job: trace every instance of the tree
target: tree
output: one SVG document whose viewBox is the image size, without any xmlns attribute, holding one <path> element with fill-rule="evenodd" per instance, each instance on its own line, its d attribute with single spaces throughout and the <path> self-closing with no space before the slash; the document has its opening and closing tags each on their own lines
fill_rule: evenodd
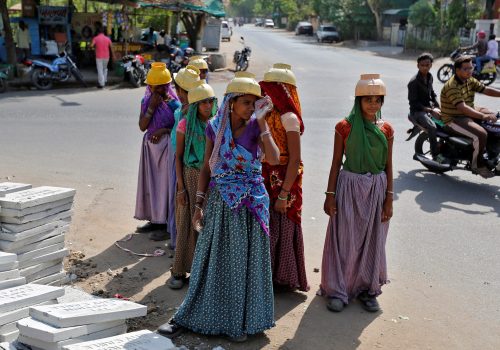
<svg viewBox="0 0 500 350">
<path fill-rule="evenodd" d="M 201 48 L 197 47 L 197 40 L 202 38 L 199 38 L 200 33 L 205 20 L 205 13 L 199 14 L 195 14 L 197 13 L 183 11 L 181 14 L 181 20 L 183 23 L 190 41 L 190 46 L 194 48 L 198 51 L 201 51 Z"/>
<path fill-rule="evenodd" d="M 9 16 L 7 2 L 6 0 L 0 0 L 0 13 L 2 17 L 4 27 L 5 37 L 5 43 L 7 54 L 7 63 L 11 64 L 15 64 L 17 60 L 15 46 L 13 38 L 12 29 Z"/>
<path fill-rule="evenodd" d="M 375 19 L 377 34 L 377 39 L 382 41 L 383 37 L 383 29 L 382 14 L 384 10 L 388 8 L 389 4 L 389 1 L 383 0 L 367 0 L 367 3 Z"/>
<path fill-rule="evenodd" d="M 412 5 L 409 9 L 409 17 L 408 19 L 410 23 L 419 28 L 432 27 L 436 25 L 437 16 L 437 12 L 432 5 L 429 0 L 420 0 Z"/>
</svg>

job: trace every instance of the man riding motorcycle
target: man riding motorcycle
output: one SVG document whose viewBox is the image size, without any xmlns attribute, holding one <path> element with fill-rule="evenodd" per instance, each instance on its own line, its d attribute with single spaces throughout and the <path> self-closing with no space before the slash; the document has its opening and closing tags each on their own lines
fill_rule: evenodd
<svg viewBox="0 0 500 350">
<path fill-rule="evenodd" d="M 500 90 L 491 87 L 487 87 L 476 79 L 472 77 L 473 68 L 472 57 L 468 56 L 462 56 L 457 59 L 454 64 L 455 72 L 451 79 L 446 82 L 441 92 L 441 120 L 452 130 L 457 133 L 472 139 L 473 143 L 472 170 L 484 178 L 489 178 L 495 175 L 483 164 L 483 156 L 487 140 L 487 131 L 477 122 L 482 121 L 495 122 L 497 119 L 495 113 L 486 109 L 474 105 L 474 101 L 475 91 L 489 96 L 500 97 Z"/>
<path fill-rule="evenodd" d="M 416 75 L 412 77 L 408 85 L 408 98 L 410 106 L 410 111 L 409 118 L 415 123 L 425 128 L 429 136 L 430 149 L 433 159 L 439 163 L 447 163 L 447 160 L 439 151 L 436 135 L 436 125 L 432 117 L 440 119 L 441 115 L 441 111 L 437 100 L 437 96 L 433 88 L 433 77 L 430 71 L 433 61 L 433 56 L 429 53 L 422 53 L 417 59 L 417 65 L 418 71 Z"/>
<path fill-rule="evenodd" d="M 489 59 L 485 59 L 486 57 L 487 52 L 488 48 L 488 44 L 485 31 L 482 30 L 477 33 L 477 37 L 478 39 L 475 44 L 471 46 L 462 48 L 460 49 L 464 51 L 475 50 L 477 51 L 475 60 L 476 68 L 475 66 L 477 73 L 481 72 L 482 66 L 482 62 L 485 61 L 489 61 Z"/>
</svg>

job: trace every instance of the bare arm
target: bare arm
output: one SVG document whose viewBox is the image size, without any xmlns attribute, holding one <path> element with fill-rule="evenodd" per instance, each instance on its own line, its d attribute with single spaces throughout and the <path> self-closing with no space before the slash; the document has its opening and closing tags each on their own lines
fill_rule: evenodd
<svg viewBox="0 0 500 350">
<path fill-rule="evenodd" d="M 471 118 L 477 119 L 480 120 L 484 120 L 486 116 L 482 113 L 467 105 L 463 102 L 460 102 L 460 103 L 456 105 L 457 110 L 462 114 Z"/>
<path fill-rule="evenodd" d="M 344 141 L 342 136 L 337 132 L 335 132 L 334 147 L 333 154 L 333 158 L 331 167 L 329 177 L 327 188 L 327 192 L 330 192 L 326 196 L 324 206 L 324 210 L 327 215 L 332 216 L 336 215 L 336 194 L 332 194 L 336 192 L 338 176 L 341 168 L 343 155 L 344 151 Z"/>
<path fill-rule="evenodd" d="M 266 162 L 267 162 L 271 165 L 275 165 L 279 164 L 280 159 L 280 154 L 279 150 L 272 137 L 270 133 L 261 138 L 260 143 L 264 153 Z M 257 120 L 261 133 L 264 132 L 269 131 L 269 128 L 264 118 L 258 118 Z"/>
<path fill-rule="evenodd" d="M 382 218 L 382 222 L 389 221 L 393 214 L 393 167 L 392 163 L 393 143 L 394 138 L 388 139 L 388 150 L 386 166 L 385 170 L 387 179 L 386 195 L 383 206 Z"/>
<path fill-rule="evenodd" d="M 203 165 L 200 171 L 200 175 L 199 177 L 197 191 L 201 192 L 206 193 L 211 175 L 211 169 L 210 171 L 209 161 L 213 151 L 214 145 L 211 139 L 207 137 L 206 140 L 206 145 Z"/>
<path fill-rule="evenodd" d="M 150 100 L 149 105 L 145 113 L 141 112 L 139 122 L 139 126 L 140 130 L 144 132 L 146 130 L 157 107 L 162 100 L 162 97 L 156 93 L 153 93 L 153 95 Z"/>
<path fill-rule="evenodd" d="M 500 90 L 490 87 L 486 87 L 483 91 L 482 93 L 488 96 L 496 97 L 500 97 Z"/>
<path fill-rule="evenodd" d="M 184 164 L 183 163 L 185 144 L 185 134 L 180 132 L 176 132 L 176 168 L 177 188 L 177 192 L 183 191 L 185 188 L 183 173 Z"/>
<path fill-rule="evenodd" d="M 300 132 L 287 132 L 287 144 L 289 153 L 289 157 L 285 179 L 283 183 L 282 188 L 289 191 L 296 179 L 298 172 L 300 164 L 301 157 Z M 284 197 L 288 194 L 282 193 Z"/>
</svg>

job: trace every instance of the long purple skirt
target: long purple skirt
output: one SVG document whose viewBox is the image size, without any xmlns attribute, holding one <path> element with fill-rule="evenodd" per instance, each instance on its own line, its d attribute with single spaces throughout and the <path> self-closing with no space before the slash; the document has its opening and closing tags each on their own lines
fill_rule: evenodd
<svg viewBox="0 0 500 350">
<path fill-rule="evenodd" d="M 170 135 L 166 134 L 163 136 L 159 143 L 155 144 L 148 140 L 148 135 L 145 134 L 143 140 L 139 167 L 138 182 L 135 213 L 134 218 L 141 220 L 147 220 L 157 224 L 166 224 L 168 219 L 169 206 L 168 201 L 169 196 L 168 183 L 171 172 L 170 165 L 168 162 L 168 154 L 170 150 Z"/>
<path fill-rule="evenodd" d="M 386 173 L 374 174 L 357 174 L 342 170 L 339 175 L 336 193 L 337 203 L 337 215 L 330 218 L 325 241 L 322 264 L 321 289 L 323 295 L 340 299 L 347 304 L 349 300 L 358 296 L 361 292 L 366 291 L 371 295 L 376 296 L 381 295 L 381 286 L 387 283 L 387 272 L 385 246 L 389 223 L 381 223 L 383 205 L 387 184 Z"/>
</svg>

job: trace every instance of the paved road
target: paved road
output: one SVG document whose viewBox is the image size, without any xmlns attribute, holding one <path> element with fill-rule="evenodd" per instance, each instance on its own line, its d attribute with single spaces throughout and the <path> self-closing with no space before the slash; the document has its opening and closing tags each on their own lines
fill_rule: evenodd
<svg viewBox="0 0 500 350">
<path fill-rule="evenodd" d="M 283 32 L 248 26 L 236 29 L 236 35 L 243 35 L 252 50 L 251 70 L 261 77 L 264 70 L 276 61 L 292 64 L 298 78 L 306 131 L 303 138 L 304 180 L 304 228 L 308 276 L 312 287 L 310 293 L 279 294 L 276 299 L 277 327 L 254 339 L 241 348 L 323 349 L 496 349 L 500 348 L 500 255 L 500 183 L 499 179 L 484 180 L 462 171 L 455 171 L 445 175 L 436 175 L 426 171 L 412 159 L 413 145 L 404 141 L 407 122 L 406 83 L 415 72 L 415 62 L 381 57 L 365 52 L 317 44 L 306 38 L 299 38 Z M 116 263 L 117 252 L 112 246 L 113 242 L 132 230 L 136 222 L 132 219 L 141 135 L 137 131 L 137 112 L 142 90 L 112 88 L 104 91 L 84 90 L 57 90 L 45 93 L 17 91 L 0 96 L 0 179 L 10 178 L 17 181 L 75 187 L 78 191 L 75 220 L 69 237 L 73 246 L 113 269 L 129 264 L 136 271 L 146 266 L 151 273 L 147 282 L 129 288 L 139 299 L 154 296 L 176 305 L 182 300 L 182 294 L 174 294 L 164 288 L 166 259 L 139 261 L 131 257 Z M 396 131 L 394 159 L 395 169 L 395 211 L 387 245 L 390 282 L 380 299 L 384 312 L 374 315 L 364 313 L 356 302 L 350 305 L 340 315 L 327 312 L 323 299 L 315 295 L 321 277 L 312 270 L 321 266 L 321 256 L 327 221 L 322 211 L 324 195 L 332 153 L 334 125 L 352 108 L 354 87 L 360 73 L 381 73 L 388 89 L 382 115 L 393 124 Z M 497 110 L 500 101 L 480 96 L 478 103 Z M 216 92 L 220 95 L 224 88 L 223 79 L 214 79 Z M 150 245 L 145 239 L 140 247 L 147 249 Z M 117 287 L 111 281 L 107 288 Z"/>
</svg>

